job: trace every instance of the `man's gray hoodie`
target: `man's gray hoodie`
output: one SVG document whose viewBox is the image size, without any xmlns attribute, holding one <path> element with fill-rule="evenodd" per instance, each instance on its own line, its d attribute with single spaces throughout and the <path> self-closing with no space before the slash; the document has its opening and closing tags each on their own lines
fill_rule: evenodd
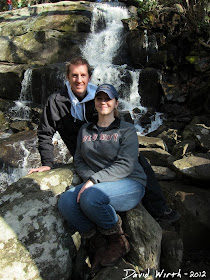
<svg viewBox="0 0 210 280">
<path fill-rule="evenodd" d="M 138 162 L 138 139 L 135 128 L 132 124 L 120 120 L 117 117 L 114 122 L 110 126 L 103 129 L 104 130 L 99 129 L 97 125 L 93 123 L 87 123 L 82 126 L 79 132 L 77 140 L 77 147 L 74 159 L 75 169 L 84 182 L 90 179 L 95 183 L 99 183 L 109 181 L 116 181 L 127 177 L 134 180 L 139 181 L 142 185 L 146 186 L 146 175 L 142 167 Z"/>
</svg>

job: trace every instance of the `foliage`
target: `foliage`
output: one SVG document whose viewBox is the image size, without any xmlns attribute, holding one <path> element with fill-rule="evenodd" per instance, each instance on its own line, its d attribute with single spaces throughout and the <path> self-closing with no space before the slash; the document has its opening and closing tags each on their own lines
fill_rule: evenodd
<svg viewBox="0 0 210 280">
<path fill-rule="evenodd" d="M 138 12 L 141 13 L 148 12 L 154 10 L 157 5 L 157 2 L 154 0 L 138 0 Z"/>
</svg>

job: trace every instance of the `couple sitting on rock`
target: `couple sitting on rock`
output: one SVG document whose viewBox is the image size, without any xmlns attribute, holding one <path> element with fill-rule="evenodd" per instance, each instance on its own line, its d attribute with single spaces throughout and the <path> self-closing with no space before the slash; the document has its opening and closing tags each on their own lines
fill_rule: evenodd
<svg viewBox="0 0 210 280">
<path fill-rule="evenodd" d="M 130 249 L 128 241 L 122 228 L 122 222 L 119 213 L 133 209 L 144 198 L 146 208 L 154 218 L 175 221 L 178 217 L 176 212 L 167 207 L 165 200 L 151 167 L 143 156 L 138 153 L 139 144 L 135 128 L 132 124 L 119 120 L 117 109 L 118 105 L 118 93 L 112 85 L 102 84 L 98 88 L 90 83 L 91 71 L 89 64 L 85 59 L 79 57 L 71 60 L 67 65 L 67 81 L 63 91 L 52 94 L 48 99 L 43 111 L 43 116 L 38 131 L 39 147 L 42 163 L 42 167 L 32 169 L 28 173 L 47 171 L 53 167 L 53 151 L 52 138 L 54 133 L 58 131 L 74 159 L 75 169 L 84 182 L 80 185 L 70 189 L 61 195 L 58 204 L 59 210 L 70 226 L 80 233 L 83 238 L 90 240 L 95 249 L 94 256 L 91 266 L 91 274 L 96 273 L 101 266 L 110 266 L 116 264 Z"/>
</svg>

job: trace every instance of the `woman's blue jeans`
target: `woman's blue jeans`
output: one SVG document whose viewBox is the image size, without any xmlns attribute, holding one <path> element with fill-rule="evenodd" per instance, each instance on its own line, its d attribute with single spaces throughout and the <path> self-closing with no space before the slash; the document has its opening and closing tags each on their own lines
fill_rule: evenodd
<svg viewBox="0 0 210 280">
<path fill-rule="evenodd" d="M 116 212 L 122 212 L 127 211 L 135 207 L 140 202 L 144 195 L 145 191 L 145 187 L 139 182 L 128 178 L 125 178 L 120 180 L 112 182 L 105 182 L 96 184 L 88 188 L 81 194 L 79 203 L 77 203 L 77 196 L 84 183 L 70 189 L 61 195 L 58 203 L 59 211 L 71 226 L 79 232 L 88 232 L 96 227 L 100 227 L 104 229 L 110 229 L 116 224 L 118 220 Z"/>
</svg>

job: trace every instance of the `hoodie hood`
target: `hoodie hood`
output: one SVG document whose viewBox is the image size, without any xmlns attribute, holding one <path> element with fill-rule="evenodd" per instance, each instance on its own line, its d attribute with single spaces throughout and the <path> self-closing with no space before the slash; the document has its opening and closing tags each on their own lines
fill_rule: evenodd
<svg viewBox="0 0 210 280">
<path fill-rule="evenodd" d="M 86 120 L 85 109 L 85 103 L 89 101 L 94 99 L 97 86 L 94 85 L 90 83 L 88 83 L 87 90 L 87 94 L 83 100 L 79 101 L 77 97 L 74 94 L 71 89 L 71 87 L 68 80 L 67 82 L 66 80 L 66 84 L 68 92 L 69 97 L 72 105 L 71 108 L 71 115 L 74 117 L 75 121 L 78 119 L 82 121 L 88 121 Z"/>
</svg>

